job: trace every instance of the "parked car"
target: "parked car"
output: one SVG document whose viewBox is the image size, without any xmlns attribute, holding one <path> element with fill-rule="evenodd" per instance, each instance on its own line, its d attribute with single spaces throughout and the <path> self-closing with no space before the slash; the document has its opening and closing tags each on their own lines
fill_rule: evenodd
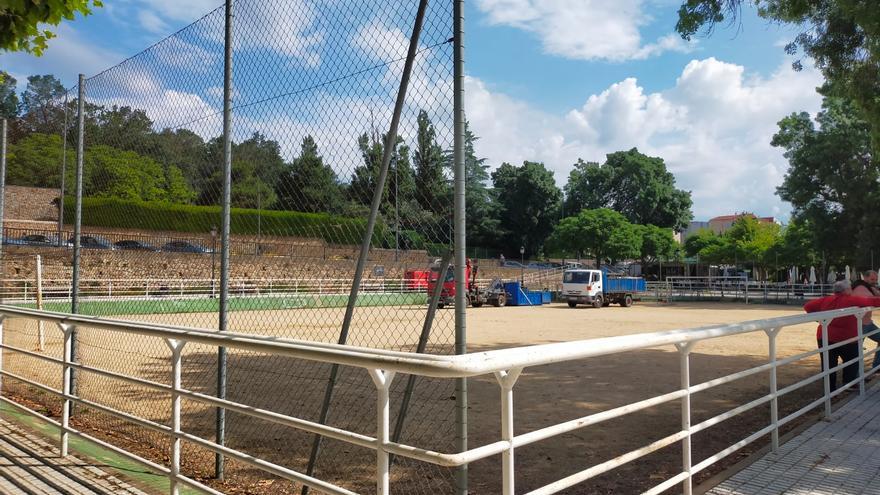
<svg viewBox="0 0 880 495">
<path fill-rule="evenodd" d="M 136 240 L 122 240 L 114 243 L 115 248 L 121 250 L 130 250 L 141 251 L 158 252 L 160 249 L 148 243 Z"/>
<path fill-rule="evenodd" d="M 58 240 L 55 236 L 40 234 L 30 234 L 17 238 L 9 238 L 3 240 L 3 244 L 8 245 L 40 246 L 44 246 L 49 247 L 54 246 L 58 246 Z"/>
<path fill-rule="evenodd" d="M 80 235 L 80 246 L 84 249 L 95 249 L 116 250 L 115 246 L 107 239 L 96 235 Z M 74 237 L 70 237 L 68 241 L 69 246 L 73 246 L 75 239 Z"/>
<path fill-rule="evenodd" d="M 211 250 L 200 245 L 185 241 L 170 241 L 162 246 L 161 250 L 165 252 L 181 252 L 186 253 L 207 254 L 211 253 Z"/>
</svg>

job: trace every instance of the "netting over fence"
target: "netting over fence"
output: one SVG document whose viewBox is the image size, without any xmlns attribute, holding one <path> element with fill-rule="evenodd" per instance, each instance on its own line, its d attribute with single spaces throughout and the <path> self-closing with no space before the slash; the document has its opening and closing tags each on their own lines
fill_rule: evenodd
<svg viewBox="0 0 880 495">
<path fill-rule="evenodd" d="M 378 177 L 418 2 L 238 1 L 234 4 L 229 330 L 327 342 L 339 342 L 346 304 Z M 214 329 L 219 315 L 224 152 L 223 129 L 224 11 L 221 7 L 150 48 L 85 80 L 79 313 Z M 431 2 L 425 16 L 366 269 L 346 344 L 416 352 L 427 314 L 425 275 L 435 258 L 452 250 L 453 55 L 451 2 Z M 42 104 L 43 115 L 29 114 L 11 124 L 9 170 L 45 170 L 37 185 L 58 191 L 65 176 L 61 219 L 31 218 L 7 222 L 4 252 L 4 297 L 18 304 L 35 305 L 27 296 L 35 255 L 41 254 L 46 310 L 69 311 L 74 214 L 77 90 L 58 90 Z M 237 351 L 228 355 L 228 398 L 319 422 L 331 367 Z M 86 364 L 163 383 L 170 352 L 161 342 L 145 338 L 113 339 L 99 329 L 79 328 L 76 350 Z M 451 452 L 455 435 L 453 383 L 419 379 L 405 418 L 396 429 L 402 441 Z M 313 435 L 227 413 L 226 444 L 305 472 L 313 449 Z M 341 367 L 325 422 L 373 435 L 375 389 L 365 371 Z M 77 373 L 77 391 L 82 398 L 112 395 L 113 407 L 167 424 L 167 397 L 89 373 Z M 324 439 L 314 476 L 362 490 L 374 475 L 374 455 Z M 152 460 L 165 461 L 169 446 L 149 431 L 84 408 L 73 417 L 79 426 L 114 435 Z M 184 388 L 216 394 L 217 348 L 189 346 L 184 351 Z M 391 476 L 413 479 L 406 493 L 450 492 L 452 471 L 399 458 Z M 453 310 L 438 311 L 424 352 L 453 353 L 455 330 Z M 215 410 L 184 403 L 184 429 L 210 438 L 215 428 Z M 201 478 L 213 476 L 213 454 L 185 444 L 185 474 Z M 250 487 L 258 478 L 245 467 L 228 462 L 226 478 Z M 6 332 L 14 342 L 35 340 L 37 329 L 10 322 Z M 402 377 L 393 388 L 392 423 L 400 410 L 406 379 Z M 55 329 L 46 329 L 46 353 L 59 353 L 60 336 Z M 10 175 L 7 184 L 34 184 L 34 180 Z"/>
</svg>

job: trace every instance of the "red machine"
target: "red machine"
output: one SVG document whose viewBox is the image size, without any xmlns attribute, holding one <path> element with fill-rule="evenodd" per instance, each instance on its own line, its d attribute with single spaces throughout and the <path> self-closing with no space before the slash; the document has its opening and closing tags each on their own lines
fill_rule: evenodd
<svg viewBox="0 0 880 495">
<path fill-rule="evenodd" d="M 502 284 L 498 279 L 493 280 L 489 288 L 480 288 L 476 282 L 476 276 L 478 272 L 478 266 L 473 265 L 468 258 L 465 269 L 467 284 L 467 294 L 466 298 L 467 304 L 480 307 L 488 302 L 497 307 L 505 306 L 507 297 Z M 450 264 L 444 280 L 437 308 L 442 308 L 446 305 L 450 305 L 454 303 L 456 291 L 454 273 L 454 266 Z M 430 297 L 439 279 L 441 268 L 439 259 L 432 266 L 427 285 L 427 291 Z"/>
</svg>

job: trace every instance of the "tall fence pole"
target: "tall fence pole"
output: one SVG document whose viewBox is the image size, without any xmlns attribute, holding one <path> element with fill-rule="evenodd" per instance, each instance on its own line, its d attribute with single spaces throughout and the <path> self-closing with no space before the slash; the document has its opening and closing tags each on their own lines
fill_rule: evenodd
<svg viewBox="0 0 880 495">
<path fill-rule="evenodd" d="M 59 199 L 58 230 L 58 243 L 59 247 L 63 245 L 62 237 L 64 217 L 64 206 L 66 183 L 66 156 L 68 125 L 68 94 L 65 90 L 64 109 L 64 121 L 62 133 L 62 157 Z"/>
<path fill-rule="evenodd" d="M 224 176 L 221 228 L 221 253 L 219 319 L 218 330 L 222 332 L 228 330 L 228 310 L 230 254 L 230 226 L 232 159 L 232 64 L 233 47 L 232 42 L 233 0 L 226 0 L 225 5 L 224 73 L 223 133 L 224 149 L 223 178 Z M 225 347 L 218 347 L 217 397 L 225 400 L 227 389 L 227 353 Z M 216 444 L 225 445 L 225 408 L 216 408 Z M 215 477 L 220 480 L 224 480 L 224 456 L 218 452 L 215 456 Z"/>
<path fill-rule="evenodd" d="M 79 287 L 81 264 L 81 241 L 83 164 L 84 142 L 84 111 L 85 89 L 85 78 L 83 74 L 79 74 L 78 85 L 77 118 L 76 178 L 75 183 L 75 212 L 73 258 L 73 268 L 71 292 L 71 313 L 77 314 L 79 310 Z M 77 330 L 74 325 L 71 332 L 70 340 L 71 348 L 71 360 L 76 362 L 77 350 Z M 70 390 L 71 395 L 76 395 L 76 370 L 70 369 Z M 73 405 L 71 404 L 71 416 Z"/>
<path fill-rule="evenodd" d="M 403 70 L 391 122 L 384 146 L 381 168 L 372 200 L 370 213 L 362 242 L 338 343 L 343 346 L 347 341 L 355 306 L 368 257 L 374 230 L 382 200 L 391 160 L 396 141 L 400 117 L 405 100 L 413 64 L 415 58 L 428 0 L 420 0 Z M 338 374 L 339 366 L 334 364 L 331 369 L 319 419 L 320 424 L 326 423 Z M 321 445 L 321 436 L 316 434 L 313 442 L 306 474 L 311 477 L 314 472 Z M 306 495 L 310 492 L 308 486 L 303 486 L 302 495 Z"/>
<path fill-rule="evenodd" d="M 5 238 L 4 210 L 5 198 L 6 166 L 7 144 L 7 121 L 4 117 L 0 123 L 0 263 L 4 263 L 0 270 L 0 274 L 5 275 L 5 265 L 2 250 L 2 245 Z M 2 295 L 0 295 L 0 302 L 2 302 Z"/>
<path fill-rule="evenodd" d="M 455 302 L 455 354 L 466 354 L 466 290 L 467 286 L 466 273 L 466 181 L 464 147 L 465 143 L 464 84 L 464 49 L 463 44 L 464 0 L 455 0 L 453 10 L 454 47 L 453 52 L 454 78 L 454 148 L 453 152 L 454 164 L 454 254 L 455 261 L 454 272 L 456 289 Z M 468 443 L 467 394 L 467 378 L 458 378 L 456 382 L 456 445 L 458 453 L 466 451 Z M 468 494 L 468 465 L 462 465 L 456 469 L 456 494 L 461 495 Z"/>
</svg>

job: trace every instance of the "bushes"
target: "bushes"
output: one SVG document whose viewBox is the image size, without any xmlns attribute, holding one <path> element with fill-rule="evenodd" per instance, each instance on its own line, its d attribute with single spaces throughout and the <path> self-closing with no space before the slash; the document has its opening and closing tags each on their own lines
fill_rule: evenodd
<svg viewBox="0 0 880 495">
<path fill-rule="evenodd" d="M 120 228 L 198 233 L 208 233 L 212 226 L 220 226 L 221 208 L 217 206 L 199 206 L 107 198 L 83 198 L 82 215 L 82 224 L 95 227 Z M 262 234 L 269 235 L 314 238 L 320 238 L 331 244 L 360 244 L 366 225 L 366 218 L 351 218 L 318 213 L 233 208 L 231 212 L 231 234 L 257 234 L 258 218 Z M 65 223 L 74 223 L 74 199 L 69 197 L 65 199 Z M 384 224 L 378 222 L 374 234 L 374 239 L 385 239 L 388 234 Z"/>
</svg>

